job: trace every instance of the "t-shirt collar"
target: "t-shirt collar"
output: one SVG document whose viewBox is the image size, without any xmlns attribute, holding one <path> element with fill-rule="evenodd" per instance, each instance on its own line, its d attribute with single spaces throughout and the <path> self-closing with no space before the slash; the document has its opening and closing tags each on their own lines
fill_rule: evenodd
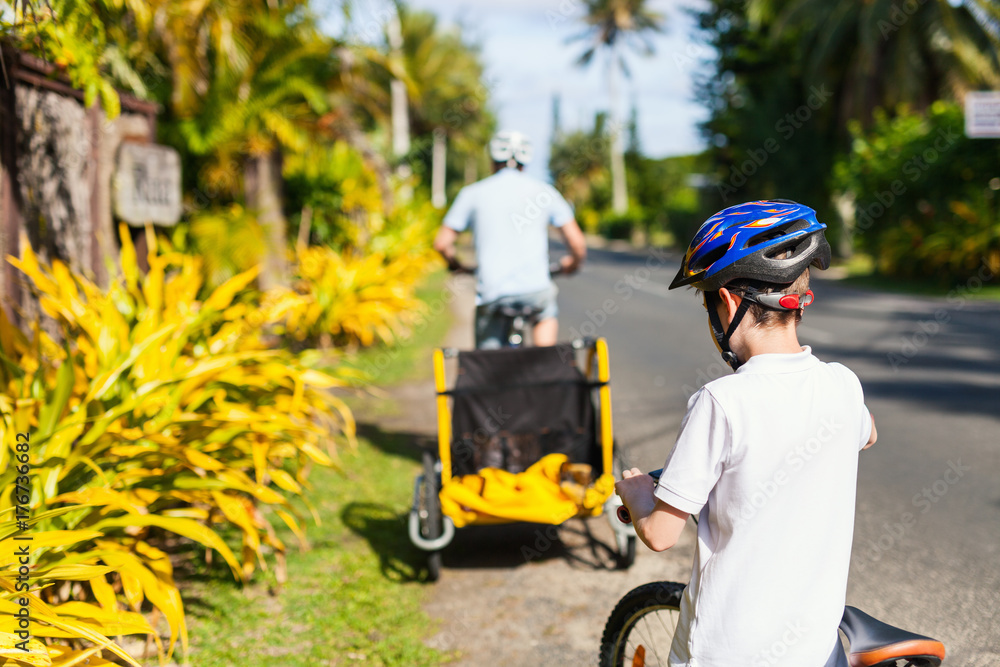
<svg viewBox="0 0 1000 667">
<path fill-rule="evenodd" d="M 820 362 L 812 353 L 810 346 L 802 346 L 802 351 L 798 353 L 771 353 L 755 355 L 738 368 L 737 373 L 789 373 L 807 370 Z"/>
</svg>

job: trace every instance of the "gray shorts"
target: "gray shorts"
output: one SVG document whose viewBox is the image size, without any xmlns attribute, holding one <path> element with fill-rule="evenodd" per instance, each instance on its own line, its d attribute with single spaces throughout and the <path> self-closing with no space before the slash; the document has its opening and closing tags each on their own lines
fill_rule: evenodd
<svg viewBox="0 0 1000 667">
<path fill-rule="evenodd" d="M 530 321 L 531 326 L 540 321 L 558 316 L 557 295 L 559 290 L 554 283 L 547 288 L 537 292 L 521 295 L 506 296 L 486 304 L 476 306 L 475 327 L 476 348 L 481 349 L 498 349 L 506 345 L 506 340 L 503 340 L 505 320 L 496 310 L 497 306 L 519 304 L 541 309 L 540 313 Z"/>
</svg>

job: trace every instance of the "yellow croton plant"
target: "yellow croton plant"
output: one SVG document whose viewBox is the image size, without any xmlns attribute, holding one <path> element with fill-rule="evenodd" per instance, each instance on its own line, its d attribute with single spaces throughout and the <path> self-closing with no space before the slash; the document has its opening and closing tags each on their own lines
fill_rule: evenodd
<svg viewBox="0 0 1000 667">
<path fill-rule="evenodd" d="M 282 567 L 285 547 L 271 523 L 277 518 L 304 544 L 303 519 L 289 500 L 303 495 L 310 466 L 335 463 L 335 437 L 353 444 L 355 424 L 347 407 L 334 393 L 347 379 L 309 368 L 290 352 L 267 348 L 260 334 L 278 314 L 254 304 L 255 269 L 240 273 L 203 298 L 200 258 L 159 247 L 155 235 L 147 229 L 149 271 L 141 275 L 129 232 L 121 229 L 121 277 L 104 291 L 57 260 L 44 267 L 25 241 L 23 257 L 7 259 L 27 277 L 49 326 L 31 323 L 27 334 L 0 318 L 0 665 L 106 665 L 100 653 L 107 650 L 134 665 L 136 661 L 107 638 L 138 634 L 157 646 L 161 661 L 171 656 L 179 639 L 186 653 L 187 637 L 183 604 L 173 569 L 184 559 L 215 552 L 241 581 L 259 568 Z M 17 646 L 17 613 L 27 602 L 32 620 L 32 644 Z M 219 536 L 222 530 L 241 536 L 238 554 Z M 31 547 L 26 576 L 16 555 L 26 544 Z M 27 463 L 19 464 L 17 443 L 27 440 Z M 30 594 L 17 590 L 18 577 L 28 577 Z M 14 517 L 26 511 L 28 526 Z"/>
</svg>

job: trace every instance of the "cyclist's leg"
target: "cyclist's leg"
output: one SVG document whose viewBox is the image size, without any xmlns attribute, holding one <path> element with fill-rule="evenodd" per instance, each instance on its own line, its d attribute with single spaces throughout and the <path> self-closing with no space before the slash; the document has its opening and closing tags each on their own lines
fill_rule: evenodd
<svg viewBox="0 0 1000 667">
<path fill-rule="evenodd" d="M 558 288 L 552 283 L 548 289 L 527 296 L 526 301 L 536 307 L 542 309 L 536 318 L 532 332 L 532 339 L 533 345 L 541 347 L 555 345 L 558 339 L 558 309 L 557 300 Z"/>
<path fill-rule="evenodd" d="M 532 333 L 532 340 L 534 345 L 539 347 L 555 345 L 558 339 L 558 318 L 550 317 L 543 320 L 536 321 Z"/>
<path fill-rule="evenodd" d="M 475 341 L 477 349 L 498 349 L 504 346 L 504 320 L 488 305 L 481 305 L 476 307 L 475 320 Z"/>
</svg>

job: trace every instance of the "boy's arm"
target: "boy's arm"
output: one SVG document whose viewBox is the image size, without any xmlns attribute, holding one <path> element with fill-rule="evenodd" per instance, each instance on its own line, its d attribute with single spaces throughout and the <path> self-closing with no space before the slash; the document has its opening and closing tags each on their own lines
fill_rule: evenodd
<svg viewBox="0 0 1000 667">
<path fill-rule="evenodd" d="M 623 479 L 616 484 L 616 491 L 629 511 L 637 535 L 651 550 L 661 552 L 674 546 L 685 526 L 689 514 L 671 506 L 653 495 L 655 484 L 653 478 L 634 468 L 623 472 Z"/>
<path fill-rule="evenodd" d="M 862 449 L 867 449 L 871 447 L 877 440 L 877 432 L 874 417 L 869 411 L 869 415 L 871 419 L 871 433 L 869 437 L 868 441 Z"/>
</svg>

